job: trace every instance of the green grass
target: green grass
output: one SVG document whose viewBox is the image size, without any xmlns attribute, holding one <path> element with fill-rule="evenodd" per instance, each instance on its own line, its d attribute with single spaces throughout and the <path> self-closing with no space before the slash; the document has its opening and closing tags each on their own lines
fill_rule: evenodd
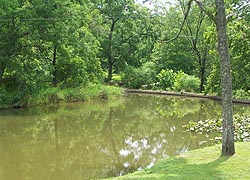
<svg viewBox="0 0 250 180">
<path fill-rule="evenodd" d="M 148 180 L 152 179 L 163 180 L 250 180 L 250 143 L 236 143 L 236 153 L 234 156 L 222 157 L 220 155 L 221 147 L 218 145 L 212 147 L 208 147 L 203 149 L 194 150 L 183 154 L 179 156 L 160 161 L 160 162 L 150 169 L 147 169 L 130 174 L 122 177 L 113 178 L 119 180 Z"/>
</svg>

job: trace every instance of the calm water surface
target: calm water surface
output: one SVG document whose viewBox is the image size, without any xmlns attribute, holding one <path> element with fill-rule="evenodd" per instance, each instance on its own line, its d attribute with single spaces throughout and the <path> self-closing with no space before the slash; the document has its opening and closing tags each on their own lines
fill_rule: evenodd
<svg viewBox="0 0 250 180">
<path fill-rule="evenodd" d="M 189 150 L 211 145 L 214 143 L 211 139 L 216 135 L 203 135 L 184 132 L 183 125 L 187 124 L 190 120 L 197 121 L 220 116 L 221 109 L 220 102 L 215 101 L 175 97 L 140 95 L 134 95 L 130 94 L 125 97 L 95 102 L 89 102 L 78 104 L 71 104 L 58 106 L 11 110 L 0 112 L 0 180 L 72 180 L 95 179 L 121 175 L 146 167 L 150 167 L 160 159 L 175 155 Z M 234 112 L 239 114 L 250 113 L 250 106 L 234 105 Z"/>
</svg>

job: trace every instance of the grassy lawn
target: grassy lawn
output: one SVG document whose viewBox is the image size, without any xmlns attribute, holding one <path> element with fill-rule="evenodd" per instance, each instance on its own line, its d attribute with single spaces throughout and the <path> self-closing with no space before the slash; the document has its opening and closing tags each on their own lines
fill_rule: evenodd
<svg viewBox="0 0 250 180">
<path fill-rule="evenodd" d="M 250 143 L 236 143 L 236 154 L 231 157 L 220 157 L 221 145 L 217 145 L 212 147 L 209 147 L 188 152 L 176 157 L 163 160 L 150 169 L 147 169 L 133 173 L 123 177 L 114 178 L 114 179 L 125 180 L 133 179 L 144 180 L 156 179 L 167 180 L 240 180 L 250 180 Z"/>
</svg>

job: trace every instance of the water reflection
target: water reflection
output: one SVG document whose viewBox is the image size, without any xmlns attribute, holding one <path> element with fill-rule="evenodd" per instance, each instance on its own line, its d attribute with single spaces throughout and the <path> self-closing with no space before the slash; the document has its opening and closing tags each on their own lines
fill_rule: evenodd
<svg viewBox="0 0 250 180">
<path fill-rule="evenodd" d="M 45 107 L 3 111 L 0 115 L 0 179 L 9 180 L 34 179 L 38 180 L 51 179 L 55 180 L 72 179 L 95 179 L 113 176 L 118 176 L 145 167 L 151 167 L 160 159 L 175 155 L 185 151 L 213 144 L 212 137 L 204 135 L 196 135 L 184 132 L 182 126 L 191 120 L 196 121 L 219 116 L 221 110 L 219 102 L 204 100 L 173 97 L 150 96 L 140 95 L 129 95 L 123 98 L 78 104 L 74 104 L 57 107 Z M 244 113 L 249 111 L 249 106 L 236 106 L 234 112 Z"/>
</svg>

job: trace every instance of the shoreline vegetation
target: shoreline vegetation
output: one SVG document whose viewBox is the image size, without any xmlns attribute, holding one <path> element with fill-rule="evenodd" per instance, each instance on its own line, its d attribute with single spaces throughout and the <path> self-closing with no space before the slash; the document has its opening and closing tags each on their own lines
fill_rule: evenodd
<svg viewBox="0 0 250 180">
<path fill-rule="evenodd" d="M 28 96 L 24 97 L 23 97 L 15 92 L 11 93 L 11 92 L 7 93 L 7 91 L 1 98 L 1 91 L 0 94 L 0 110 L 7 109 L 16 108 L 27 107 L 35 105 L 44 105 L 64 103 L 78 102 L 82 102 L 91 100 L 100 99 L 107 99 L 112 96 L 118 96 L 122 94 L 123 94 L 124 90 L 120 87 L 104 85 L 100 84 L 91 84 L 86 87 L 69 88 L 61 89 L 58 87 L 51 87 L 42 89 L 39 91 Z"/>
<path fill-rule="evenodd" d="M 221 145 L 216 145 L 186 152 L 178 156 L 173 157 L 159 161 L 156 165 L 151 168 L 135 172 L 124 176 L 109 178 L 107 179 L 128 180 L 134 180 L 138 179 L 143 180 L 155 179 L 160 180 L 203 180 L 207 179 L 212 180 L 231 180 L 236 179 L 245 180 L 250 179 L 250 175 L 249 173 L 250 169 L 249 165 L 250 161 L 250 142 L 237 142 L 236 145 L 236 154 L 232 156 L 221 156 L 220 151 Z"/>
<path fill-rule="evenodd" d="M 82 102 L 87 100 L 96 99 L 106 99 L 111 96 L 115 95 L 116 97 L 125 93 L 145 94 L 158 95 L 181 96 L 183 97 L 202 98 L 221 101 L 221 96 L 205 95 L 200 93 L 180 92 L 169 91 L 155 90 L 129 89 L 111 85 L 95 84 L 91 84 L 85 87 L 81 87 L 61 89 L 58 87 L 53 87 L 45 88 L 24 98 L 20 95 L 16 94 L 16 92 L 10 92 L 8 93 L 4 92 L 0 92 L 0 110 L 14 108 L 18 108 L 35 105 L 44 105 L 61 103 L 78 102 Z M 242 99 L 233 99 L 233 103 L 250 104 L 250 100 Z"/>
</svg>

